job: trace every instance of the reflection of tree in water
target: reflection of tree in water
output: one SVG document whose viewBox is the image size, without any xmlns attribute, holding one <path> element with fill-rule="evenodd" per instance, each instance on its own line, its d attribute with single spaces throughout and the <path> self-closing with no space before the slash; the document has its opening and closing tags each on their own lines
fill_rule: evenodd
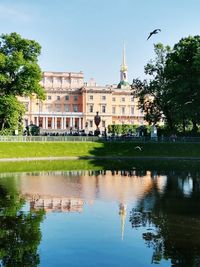
<svg viewBox="0 0 200 267">
<path fill-rule="evenodd" d="M 138 203 L 137 208 L 132 210 L 130 220 L 133 228 L 146 227 L 143 237 L 148 247 L 152 247 L 153 249 L 152 263 L 159 263 L 161 259 L 171 259 L 172 267 L 193 267 L 200 266 L 200 177 L 199 173 L 178 173 L 172 172 L 167 174 L 167 180 L 165 188 L 162 192 L 158 189 L 156 177 L 153 177 L 155 183 L 153 189 Z M 191 190 L 187 191 L 190 186 Z"/>
<path fill-rule="evenodd" d="M 21 211 L 24 201 L 19 195 L 16 190 L 13 184 L 13 179 L 7 179 L 1 180 L 0 187 L 0 266 L 19 267 L 25 266 L 30 267 L 37 266 L 39 263 L 39 255 L 37 251 L 37 248 L 40 242 L 41 234 L 39 226 L 43 218 L 44 213 L 43 211 L 37 212 L 32 211 L 30 212 L 25 212 Z"/>
</svg>

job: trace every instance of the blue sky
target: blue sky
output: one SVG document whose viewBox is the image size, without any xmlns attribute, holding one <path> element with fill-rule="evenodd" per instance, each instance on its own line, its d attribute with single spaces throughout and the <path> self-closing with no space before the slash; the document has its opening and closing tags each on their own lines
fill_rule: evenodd
<svg viewBox="0 0 200 267">
<path fill-rule="evenodd" d="M 42 47 L 42 53 L 39 59 L 39 64 L 43 71 L 72 71 L 76 72 L 83 71 L 86 82 L 91 76 L 95 79 L 97 83 L 102 85 L 115 83 L 119 83 L 119 72 L 122 56 L 123 43 L 125 40 L 126 46 L 126 55 L 128 68 L 129 82 L 134 78 L 139 77 L 144 78 L 144 66 L 153 56 L 153 44 L 160 42 L 166 45 L 174 45 L 183 37 L 200 34 L 200 0 L 55 0 L 0 0 L 0 33 L 7 33 L 16 32 L 21 34 L 23 38 L 34 39 L 40 43 Z M 146 41 L 148 33 L 156 28 L 162 28 L 161 32 Z"/>
</svg>

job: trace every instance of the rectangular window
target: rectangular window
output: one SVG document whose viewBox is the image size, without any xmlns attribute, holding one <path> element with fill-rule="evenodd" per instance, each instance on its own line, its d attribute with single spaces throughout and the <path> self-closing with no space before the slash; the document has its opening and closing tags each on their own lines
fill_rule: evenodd
<svg viewBox="0 0 200 267">
<path fill-rule="evenodd" d="M 132 96 L 131 98 L 131 102 L 134 102 L 134 97 Z"/>
<path fill-rule="evenodd" d="M 78 105 L 73 105 L 73 110 L 74 112 L 78 112 Z"/>
<path fill-rule="evenodd" d="M 102 122 L 102 127 L 106 128 L 104 127 L 106 127 L 106 123 L 103 119 Z"/>
<path fill-rule="evenodd" d="M 60 100 L 60 96 L 57 96 L 57 100 Z"/>
<path fill-rule="evenodd" d="M 124 115 L 125 115 L 125 107 L 121 107 L 121 114 Z"/>
<path fill-rule="evenodd" d="M 122 97 L 121 100 L 121 102 L 125 102 L 125 97 Z"/>
<path fill-rule="evenodd" d="M 51 96 L 49 94 L 47 98 L 49 100 L 51 100 Z"/>
<path fill-rule="evenodd" d="M 74 101 L 78 101 L 78 96 L 74 96 Z"/>
<path fill-rule="evenodd" d="M 50 104 L 46 104 L 46 108 L 47 112 L 51 112 L 52 110 L 52 105 Z"/>
<path fill-rule="evenodd" d="M 55 108 L 56 106 L 56 112 L 60 112 L 61 110 L 61 105 L 60 104 L 56 104 Z"/>
<path fill-rule="evenodd" d="M 130 109 L 130 114 L 133 115 L 134 115 L 134 107 L 131 106 Z"/>
<path fill-rule="evenodd" d="M 106 100 L 106 96 L 104 94 L 101 98 L 102 101 L 105 101 Z"/>
<path fill-rule="evenodd" d="M 112 101 L 115 102 L 116 100 L 116 98 L 114 97 L 112 97 Z"/>
<path fill-rule="evenodd" d="M 89 122 L 89 127 L 93 127 L 93 121 L 91 119 Z"/>
<path fill-rule="evenodd" d="M 116 112 L 116 107 L 112 107 L 112 114 L 115 114 Z"/>
<path fill-rule="evenodd" d="M 65 104 L 64 106 L 64 110 L 65 112 L 69 112 L 70 110 L 70 108 L 68 104 Z"/>
<path fill-rule="evenodd" d="M 51 128 L 52 118 L 48 118 L 48 128 Z"/>
<path fill-rule="evenodd" d="M 69 99 L 69 95 L 66 95 L 65 98 L 66 101 L 70 100 Z"/>
<path fill-rule="evenodd" d="M 92 113 L 93 113 L 93 105 L 90 105 L 89 108 L 89 112 Z"/>
<path fill-rule="evenodd" d="M 102 113 L 106 113 L 106 106 L 104 104 L 102 107 Z"/>
<path fill-rule="evenodd" d="M 89 100 L 93 100 L 93 95 L 89 95 Z"/>
</svg>

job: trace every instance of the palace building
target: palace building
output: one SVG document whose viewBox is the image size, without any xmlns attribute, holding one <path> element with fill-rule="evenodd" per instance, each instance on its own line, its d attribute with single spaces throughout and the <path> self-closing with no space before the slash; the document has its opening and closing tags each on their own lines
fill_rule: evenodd
<svg viewBox="0 0 200 267">
<path fill-rule="evenodd" d="M 98 86 L 92 78 L 88 83 L 84 82 L 84 76 L 82 72 L 43 72 L 43 77 L 41 84 L 44 88 L 46 92 L 46 100 L 42 101 L 33 97 L 31 98 L 27 97 L 21 98 L 21 102 L 23 102 L 27 109 L 24 119 L 24 125 L 26 126 L 32 123 L 40 126 L 40 133 L 64 133 L 75 132 L 83 130 L 87 133 L 96 129 L 94 121 L 94 117 L 98 111 L 101 118 L 101 122 L 99 126 L 100 131 L 103 132 L 108 125 L 115 124 L 129 124 L 142 125 L 145 123 L 142 111 L 138 109 L 138 99 L 133 96 L 130 84 L 128 82 L 128 70 L 125 58 L 125 48 L 124 46 L 122 62 L 120 70 L 120 81 L 118 85 Z"/>
</svg>

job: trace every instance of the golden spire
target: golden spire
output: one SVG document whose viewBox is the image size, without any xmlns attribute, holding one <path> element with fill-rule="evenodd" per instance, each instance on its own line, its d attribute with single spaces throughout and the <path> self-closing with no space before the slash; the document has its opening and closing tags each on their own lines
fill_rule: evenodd
<svg viewBox="0 0 200 267">
<path fill-rule="evenodd" d="M 121 67 L 121 71 L 124 72 L 128 70 L 128 68 L 126 64 L 125 50 L 125 44 L 124 42 L 123 50 L 123 54 Z"/>
</svg>

